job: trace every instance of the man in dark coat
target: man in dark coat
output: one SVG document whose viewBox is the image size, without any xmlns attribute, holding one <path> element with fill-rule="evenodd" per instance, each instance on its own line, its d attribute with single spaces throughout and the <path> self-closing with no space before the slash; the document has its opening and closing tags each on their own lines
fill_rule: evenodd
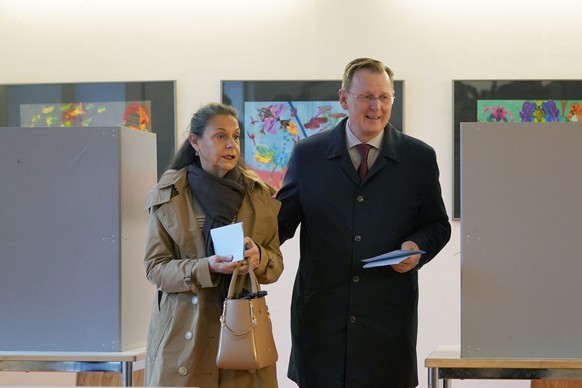
<svg viewBox="0 0 582 388">
<path fill-rule="evenodd" d="M 368 387 L 410 388 L 418 385 L 416 349 L 417 334 L 418 270 L 438 253 L 449 240 L 451 228 L 442 198 L 435 152 L 430 146 L 398 131 L 388 123 L 394 98 L 393 72 L 381 62 L 367 58 L 358 58 L 347 65 L 339 95 L 340 104 L 350 115 L 333 129 L 302 140 L 294 147 L 283 186 L 276 197 L 283 203 L 279 215 L 279 231 L 281 243 L 292 237 L 300 223 L 300 260 L 293 291 L 291 311 L 292 348 L 288 376 L 303 388 Z M 421 250 L 426 253 L 411 255 L 399 264 L 363 269 L 361 260 L 399 249 L 406 250 Z M 367 156 L 359 154 L 356 145 L 366 143 L 372 146 Z M 363 179 L 357 172 L 361 163 L 365 163 L 369 170 Z"/>
</svg>

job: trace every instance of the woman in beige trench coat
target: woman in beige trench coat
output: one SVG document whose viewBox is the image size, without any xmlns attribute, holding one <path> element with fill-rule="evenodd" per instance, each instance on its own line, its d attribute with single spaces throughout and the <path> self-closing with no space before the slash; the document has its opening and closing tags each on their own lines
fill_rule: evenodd
<svg viewBox="0 0 582 388">
<path fill-rule="evenodd" d="M 261 284 L 276 282 L 284 269 L 278 239 L 277 216 L 280 205 L 272 196 L 275 191 L 259 179 L 257 175 L 239 166 L 240 138 L 236 109 L 226 105 L 213 103 L 204 106 L 195 113 L 191 121 L 189 136 L 176 155 L 171 165 L 148 195 L 145 206 L 150 212 L 145 260 L 147 278 L 158 290 L 154 299 L 146 350 L 145 383 L 149 386 L 169 386 L 210 388 L 261 387 L 277 387 L 276 369 L 274 365 L 254 371 L 218 369 L 216 363 L 222 303 L 235 265 L 231 257 L 215 255 L 209 234 L 211 228 L 242 221 L 245 240 L 245 263 L 240 272 L 254 271 Z"/>
</svg>

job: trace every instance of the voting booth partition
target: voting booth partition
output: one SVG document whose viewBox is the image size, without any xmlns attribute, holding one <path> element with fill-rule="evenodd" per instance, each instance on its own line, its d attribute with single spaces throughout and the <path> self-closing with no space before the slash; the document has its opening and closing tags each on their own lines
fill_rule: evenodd
<svg viewBox="0 0 582 388">
<path fill-rule="evenodd" d="M 121 352 L 145 346 L 153 288 L 146 280 L 143 263 L 148 216 L 143 207 L 146 194 L 157 180 L 156 134 L 122 127 L 0 128 L 0 174 L 2 181 L 0 192 L 0 312 L 0 350 L 7 351 Z"/>
<path fill-rule="evenodd" d="M 461 123 L 461 208 L 461 357 L 567 359 L 582 358 L 582 252 L 580 248 L 582 231 L 582 127 L 579 123 Z"/>
</svg>

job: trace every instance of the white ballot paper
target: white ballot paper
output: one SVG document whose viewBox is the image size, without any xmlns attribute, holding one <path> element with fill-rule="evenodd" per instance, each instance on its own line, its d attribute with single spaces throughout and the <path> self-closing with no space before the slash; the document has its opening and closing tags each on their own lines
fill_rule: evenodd
<svg viewBox="0 0 582 388">
<path fill-rule="evenodd" d="M 370 258 L 361 260 L 365 263 L 362 268 L 369 268 L 397 264 L 401 262 L 408 257 L 413 255 L 426 253 L 424 251 L 418 250 L 396 250 L 377 256 Z"/>
<path fill-rule="evenodd" d="M 226 256 L 233 255 L 233 261 L 239 261 L 244 259 L 244 237 L 242 225 L 242 221 L 238 223 L 232 224 L 212 229 L 210 231 L 216 255 Z"/>
</svg>

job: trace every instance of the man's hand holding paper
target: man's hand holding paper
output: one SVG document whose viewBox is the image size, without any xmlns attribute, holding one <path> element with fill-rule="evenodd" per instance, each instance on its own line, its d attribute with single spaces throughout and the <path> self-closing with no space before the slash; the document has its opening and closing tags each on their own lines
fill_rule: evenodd
<svg viewBox="0 0 582 388">
<path fill-rule="evenodd" d="M 414 242 L 409 240 L 404 242 L 401 246 L 401 250 L 408 250 L 416 252 L 412 256 L 408 256 L 406 259 L 399 263 L 391 266 L 396 272 L 403 273 L 407 272 L 411 270 L 417 266 L 420 260 L 422 252 L 424 251 L 420 251 L 418 245 Z"/>
<path fill-rule="evenodd" d="M 400 273 L 408 272 L 409 271 L 417 266 L 424 251 L 419 250 L 418 245 L 412 241 L 405 241 L 402 245 L 400 250 L 392 251 L 372 258 L 361 260 L 365 263 L 363 267 L 368 268 L 391 265 L 394 270 Z"/>
</svg>

